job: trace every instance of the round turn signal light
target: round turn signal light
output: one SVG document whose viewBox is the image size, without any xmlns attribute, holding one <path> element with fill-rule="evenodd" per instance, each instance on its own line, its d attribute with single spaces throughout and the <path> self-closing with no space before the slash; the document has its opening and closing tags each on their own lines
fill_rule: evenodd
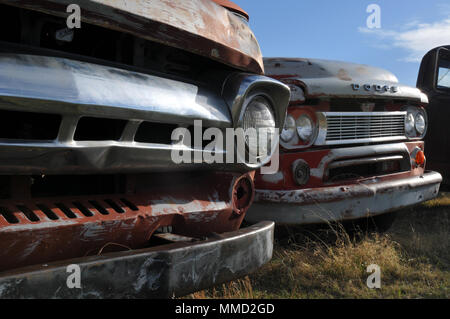
<svg viewBox="0 0 450 319">
<path fill-rule="evenodd" d="M 423 151 L 421 150 L 419 151 L 418 151 L 415 157 L 415 161 L 418 166 L 420 166 L 424 165 L 425 161 L 425 156 Z"/>
</svg>

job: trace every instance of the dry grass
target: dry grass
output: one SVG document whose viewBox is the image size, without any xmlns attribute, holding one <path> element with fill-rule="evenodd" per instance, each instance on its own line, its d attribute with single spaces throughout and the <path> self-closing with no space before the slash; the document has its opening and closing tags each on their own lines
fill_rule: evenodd
<svg viewBox="0 0 450 319">
<path fill-rule="evenodd" d="M 303 228 L 287 237 L 283 237 L 276 245 L 272 261 L 257 272 L 248 277 L 217 287 L 192 294 L 187 298 L 450 298 L 450 193 L 441 194 L 439 198 L 411 209 L 400 212 L 390 231 L 384 234 L 371 234 L 352 239 L 341 227 L 330 225 L 331 229 Z M 378 264 L 381 269 L 381 289 L 368 289 L 366 283 L 368 275 L 365 268 L 370 264 Z"/>
</svg>

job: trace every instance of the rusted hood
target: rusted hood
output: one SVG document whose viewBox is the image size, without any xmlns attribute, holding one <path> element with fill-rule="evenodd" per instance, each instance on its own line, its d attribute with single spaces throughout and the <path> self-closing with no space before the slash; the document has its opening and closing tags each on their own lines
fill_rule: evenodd
<svg viewBox="0 0 450 319">
<path fill-rule="evenodd" d="M 245 71 L 261 74 L 264 72 L 261 52 L 257 41 L 245 19 L 239 17 L 232 12 L 210 0 L 85 0 L 0 0 L 0 2 L 43 12 L 58 16 L 66 17 L 70 14 L 65 12 L 69 4 L 76 3 L 80 5 L 82 22 L 89 23 L 132 34 L 136 36 L 193 52 L 210 58 Z"/>
<path fill-rule="evenodd" d="M 218 4 L 240 15 L 249 20 L 249 16 L 247 12 L 243 10 L 243 9 L 233 2 L 228 0 L 211 0 Z"/>
<path fill-rule="evenodd" d="M 397 77 L 389 71 L 379 68 L 366 65 L 345 62 L 328 60 L 295 58 L 265 58 L 264 61 L 266 75 L 278 79 L 284 79 L 297 80 L 305 89 L 306 96 L 312 98 L 322 97 L 345 98 L 363 98 L 365 97 L 376 98 L 411 99 L 427 103 L 428 99 L 419 89 L 412 87 L 399 84 Z"/>
</svg>

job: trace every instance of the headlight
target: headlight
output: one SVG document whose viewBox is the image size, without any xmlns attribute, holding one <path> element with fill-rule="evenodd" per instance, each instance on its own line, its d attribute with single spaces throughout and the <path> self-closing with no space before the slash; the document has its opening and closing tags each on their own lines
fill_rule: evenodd
<svg viewBox="0 0 450 319">
<path fill-rule="evenodd" d="M 264 96 L 256 96 L 251 100 L 246 109 L 243 118 L 243 128 L 245 132 L 249 132 L 251 128 L 256 131 L 256 135 L 246 135 L 246 142 L 248 149 L 248 151 L 254 158 L 258 158 L 262 156 L 270 156 L 273 151 L 271 148 L 274 140 L 275 140 L 275 119 L 270 102 Z M 261 138 L 266 141 L 260 141 Z"/>
<path fill-rule="evenodd" d="M 296 124 L 294 118 L 290 115 L 289 114 L 286 118 L 284 127 L 281 134 L 281 139 L 285 142 L 289 142 L 294 137 L 296 128 Z"/>
<path fill-rule="evenodd" d="M 408 112 L 406 117 L 405 126 L 405 130 L 408 136 L 411 137 L 415 135 L 415 118 L 413 114 L 409 112 Z"/>
<path fill-rule="evenodd" d="M 405 132 L 407 137 L 411 139 L 419 139 L 424 137 L 427 129 L 427 116 L 425 110 L 422 108 L 411 106 L 406 108 L 407 113 L 405 123 Z"/>
<path fill-rule="evenodd" d="M 415 128 L 417 132 L 421 135 L 424 134 L 426 126 L 425 119 L 423 115 L 419 113 L 419 114 L 416 115 L 415 120 Z"/>
<path fill-rule="evenodd" d="M 311 119 L 308 115 L 304 114 L 297 119 L 297 124 L 296 122 L 297 128 L 297 132 L 299 136 L 302 141 L 306 142 L 310 141 L 313 136 L 314 131 L 313 130 L 313 123 Z"/>
</svg>

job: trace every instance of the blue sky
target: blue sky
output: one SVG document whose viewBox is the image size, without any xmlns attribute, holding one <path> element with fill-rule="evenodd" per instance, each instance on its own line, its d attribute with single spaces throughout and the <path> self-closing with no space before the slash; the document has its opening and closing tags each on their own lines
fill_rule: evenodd
<svg viewBox="0 0 450 319">
<path fill-rule="evenodd" d="M 332 59 L 367 64 L 384 68 L 394 73 L 403 84 L 415 86 L 421 58 L 427 51 L 439 45 L 450 44 L 450 2 L 446 0 L 374 0 L 370 1 L 352 0 L 339 1 L 309 0 L 233 0 L 250 14 L 250 24 L 259 42 L 264 56 L 281 56 Z M 366 22 L 369 15 L 366 11 L 369 4 L 379 4 L 381 11 L 381 29 L 368 29 Z"/>
</svg>

